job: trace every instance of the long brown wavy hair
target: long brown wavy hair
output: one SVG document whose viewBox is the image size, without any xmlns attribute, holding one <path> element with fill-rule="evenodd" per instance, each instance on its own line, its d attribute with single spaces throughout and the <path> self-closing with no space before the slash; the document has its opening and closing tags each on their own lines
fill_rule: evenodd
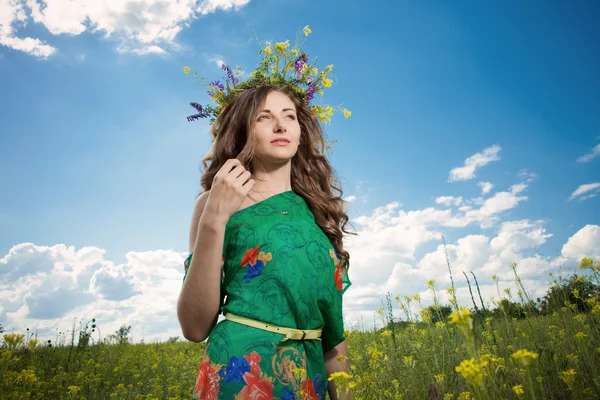
<svg viewBox="0 0 600 400">
<path fill-rule="evenodd" d="M 202 160 L 203 174 L 201 180 L 201 185 L 204 192 L 210 190 L 215 176 L 227 159 L 236 158 L 254 175 L 252 160 L 256 158 L 254 135 L 248 134 L 253 132 L 256 119 L 261 106 L 270 92 L 277 91 L 287 95 L 295 104 L 298 120 L 301 130 L 299 147 L 297 152 L 292 159 L 291 185 L 293 190 L 305 200 L 315 217 L 316 222 L 327 236 L 334 247 L 344 269 L 349 269 L 349 253 L 343 249 L 343 234 L 357 234 L 346 229 L 348 217 L 344 210 L 341 185 L 324 153 L 324 136 L 322 128 L 315 114 L 286 87 L 262 86 L 244 90 L 229 102 L 220 113 L 211 127 L 211 134 L 214 140 L 211 148 Z"/>
</svg>

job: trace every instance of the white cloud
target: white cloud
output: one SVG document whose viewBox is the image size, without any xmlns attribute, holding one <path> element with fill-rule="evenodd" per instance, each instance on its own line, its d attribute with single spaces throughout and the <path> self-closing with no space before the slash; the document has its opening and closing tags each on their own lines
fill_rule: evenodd
<svg viewBox="0 0 600 400">
<path fill-rule="evenodd" d="M 444 196 L 440 196 L 435 199 L 437 205 L 438 204 L 439 204 L 447 206 L 453 206 L 451 205 L 457 206 L 461 205 L 462 201 L 462 197 Z"/>
<path fill-rule="evenodd" d="M 13 326 L 18 329 L 38 330 L 40 335 L 53 338 L 57 328 L 63 329 L 72 325 L 74 316 L 91 319 L 95 317 L 104 334 L 112 333 L 125 323 L 133 325 L 132 336 L 139 338 L 166 340 L 170 336 L 182 336 L 176 314 L 176 304 L 183 273 L 183 259 L 187 254 L 170 251 L 158 251 L 141 253 L 133 252 L 126 254 L 127 263 L 118 266 L 104 258 L 105 251 L 91 246 L 76 251 L 72 246 L 57 245 L 50 247 L 24 243 L 12 248 L 6 256 L 0 259 L 0 319 L 5 327 Z"/>
<path fill-rule="evenodd" d="M 40 58 L 46 58 L 55 53 L 57 49 L 49 45 L 38 39 L 27 37 L 23 38 L 15 36 L 16 30 L 20 27 L 25 26 L 28 18 L 22 1 L 18 0 L 0 0 L 0 44 L 20 51 L 26 52 Z"/>
<path fill-rule="evenodd" d="M 600 156 L 600 144 L 599 144 L 594 147 L 586 154 L 578 158 L 577 162 L 581 163 L 588 162 L 599 156 Z"/>
<path fill-rule="evenodd" d="M 484 195 L 490 193 L 494 186 L 491 182 L 478 182 L 478 184 L 477 184 L 481 189 L 481 194 Z"/>
<path fill-rule="evenodd" d="M 600 259 L 600 226 L 596 225 L 586 225 L 575 234 L 569 238 L 567 242 L 562 249 L 562 255 L 575 261 L 579 262 L 582 258 L 587 257 L 594 259 Z"/>
<path fill-rule="evenodd" d="M 600 190 L 600 182 L 593 183 L 581 185 L 572 193 L 569 199 L 570 201 L 580 196 L 580 200 L 584 200 L 593 197 L 595 197 Z"/>
<path fill-rule="evenodd" d="M 110 38 L 118 42 L 117 51 L 122 52 L 129 52 L 140 55 L 149 54 L 166 54 L 165 47 L 178 48 L 175 39 L 179 32 L 190 25 L 198 15 L 204 15 L 221 10 L 236 10 L 247 4 L 251 0 L 106 0 L 102 1 L 86 0 L 0 0 L 0 44 L 43 58 L 50 56 L 56 52 L 55 48 L 35 38 L 21 38 L 17 36 L 18 27 L 25 24 L 30 19 L 45 26 L 52 35 L 78 35 L 84 32 L 102 32 L 105 38 Z"/>
<path fill-rule="evenodd" d="M 523 182 L 528 183 L 532 182 L 533 181 L 537 178 L 537 174 L 530 172 L 526 169 L 523 169 L 519 171 L 517 175 Z"/>
<path fill-rule="evenodd" d="M 499 154 L 501 147 L 497 145 L 494 145 L 483 150 L 483 152 L 474 154 L 465 160 L 463 167 L 456 167 L 450 171 L 448 181 L 450 182 L 468 180 L 475 178 L 475 173 L 477 169 L 482 167 L 493 161 L 500 160 Z"/>
<path fill-rule="evenodd" d="M 352 202 L 356 200 L 357 198 L 357 197 L 353 195 L 348 195 L 350 196 L 345 197 L 343 200 L 347 202 Z"/>
<path fill-rule="evenodd" d="M 213 62 L 220 68 L 225 64 L 224 57 L 220 55 L 214 55 L 212 56 L 208 56 L 207 59 L 208 62 Z"/>
</svg>

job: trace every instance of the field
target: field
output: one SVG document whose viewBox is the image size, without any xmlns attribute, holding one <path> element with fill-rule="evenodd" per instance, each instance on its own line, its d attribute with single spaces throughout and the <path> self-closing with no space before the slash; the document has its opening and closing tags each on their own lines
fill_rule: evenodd
<svg viewBox="0 0 600 400">
<path fill-rule="evenodd" d="M 455 300 L 453 287 L 448 289 L 451 300 L 449 305 L 441 305 L 437 300 L 439 294 L 434 281 L 426 282 L 436 301 L 431 307 L 421 307 L 418 318 L 412 311 L 420 302 L 420 295 L 387 297 L 386 306 L 374 311 L 385 327 L 375 331 L 346 331 L 352 374 L 335 376 L 338 385 L 351 388 L 353 399 L 577 399 L 600 399 L 600 296 L 598 290 L 599 264 L 585 258 L 579 268 L 590 274 L 555 280 L 545 298 L 537 302 L 529 298 L 513 264 L 519 300 L 514 301 L 509 290 L 494 310 L 488 310 L 475 300 L 477 291 L 473 287 L 473 310 L 460 306 Z M 103 339 L 92 320 L 69 337 L 63 337 L 49 343 L 41 343 L 30 334 L 6 333 L 0 355 L 0 394 L 6 399 L 191 399 L 203 344 L 181 341 L 175 338 L 163 343 L 128 344 L 126 327 Z M 398 306 L 405 316 L 402 321 L 395 321 L 392 312 Z"/>
</svg>

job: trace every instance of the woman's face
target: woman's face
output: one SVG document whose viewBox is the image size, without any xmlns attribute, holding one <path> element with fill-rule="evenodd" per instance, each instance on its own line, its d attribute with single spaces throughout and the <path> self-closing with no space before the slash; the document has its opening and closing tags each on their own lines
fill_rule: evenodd
<svg viewBox="0 0 600 400">
<path fill-rule="evenodd" d="M 272 91 L 268 95 L 264 102 L 260 108 L 255 120 L 254 131 L 256 146 L 256 154 L 261 161 L 268 164 L 280 164 L 288 161 L 297 153 L 301 129 L 297 119 L 296 107 L 291 99 L 286 95 L 277 91 Z"/>
</svg>

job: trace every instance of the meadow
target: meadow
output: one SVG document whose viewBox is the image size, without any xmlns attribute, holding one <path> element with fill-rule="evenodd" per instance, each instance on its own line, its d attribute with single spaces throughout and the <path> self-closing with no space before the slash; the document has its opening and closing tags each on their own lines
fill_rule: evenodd
<svg viewBox="0 0 600 400">
<path fill-rule="evenodd" d="M 435 303 L 428 307 L 422 306 L 420 295 L 388 297 L 374 315 L 381 320 L 381 329 L 346 331 L 351 369 L 350 374 L 337 374 L 332 378 L 341 387 L 350 388 L 353 399 L 431 399 L 448 400 L 487 399 L 600 399 L 600 262 L 584 258 L 578 267 L 582 274 L 567 278 L 551 276 L 552 282 L 544 299 L 532 299 L 520 280 L 516 264 L 509 266 L 515 271 L 516 299 L 510 290 L 498 291 L 499 300 L 493 309 L 486 308 L 480 296 L 477 281 L 473 274 L 473 286 L 467 276 L 472 302 L 470 309 L 456 301 L 454 284 L 446 290 L 450 304 L 440 304 L 440 292 L 434 280 L 426 281 Z M 25 333 L 4 333 L 0 356 L 0 391 L 3 399 L 191 399 L 204 343 L 188 342 L 175 337 L 161 343 L 129 343 L 128 334 L 130 327 L 124 326 L 115 333 L 102 337 L 93 319 L 72 328 L 70 335 L 62 334 L 42 344 L 28 329 Z M 399 308 L 404 317 L 399 320 L 393 313 Z M 309 397 L 298 392 L 296 399 Z"/>
</svg>

